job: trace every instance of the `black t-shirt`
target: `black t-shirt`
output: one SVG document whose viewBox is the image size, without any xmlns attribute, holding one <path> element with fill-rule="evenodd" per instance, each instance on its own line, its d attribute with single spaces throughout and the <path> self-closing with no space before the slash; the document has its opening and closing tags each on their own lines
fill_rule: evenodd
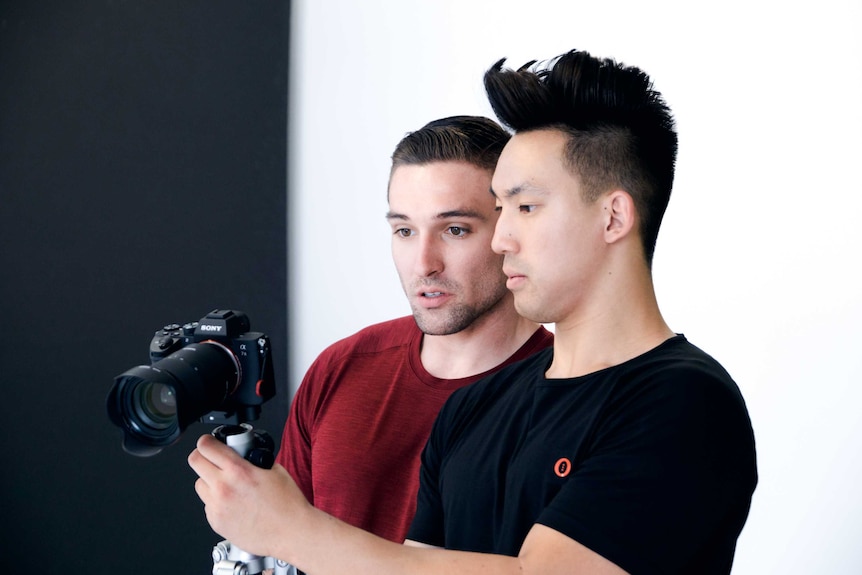
<svg viewBox="0 0 862 575">
<path fill-rule="evenodd" d="M 554 354 L 550 348 L 453 394 L 442 410 L 423 453 L 417 513 L 407 538 L 445 548 L 516 556 L 527 533 L 536 522 L 557 530 L 634 574 L 683 573 L 729 573 L 737 539 L 747 517 L 757 479 L 754 440 L 748 413 L 737 386 L 720 364 L 678 334 L 652 350 L 625 363 L 581 377 L 551 380 L 543 378 Z"/>
</svg>

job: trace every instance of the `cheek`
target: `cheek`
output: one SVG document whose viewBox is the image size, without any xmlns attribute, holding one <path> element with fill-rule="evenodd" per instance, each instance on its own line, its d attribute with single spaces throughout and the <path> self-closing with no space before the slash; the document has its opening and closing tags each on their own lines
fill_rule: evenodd
<svg viewBox="0 0 862 575">
<path fill-rule="evenodd" d="M 535 288 L 549 294 L 561 294 L 551 298 L 559 297 L 572 288 L 572 284 L 577 276 L 578 260 L 578 246 L 562 237 L 555 241 L 553 240 L 547 241 L 535 246 L 535 256 L 530 259 L 527 271 Z"/>
<path fill-rule="evenodd" d="M 462 285 L 471 285 L 474 292 L 481 294 L 496 293 L 501 285 L 505 288 L 506 277 L 502 272 L 503 258 L 495 253 L 474 254 L 470 257 L 459 261 L 457 274 Z"/>
<path fill-rule="evenodd" d="M 492 253 L 483 253 L 481 259 L 474 260 L 470 265 L 474 272 L 481 270 L 482 275 L 497 278 L 505 278 L 502 270 L 504 258 L 500 255 Z"/>
<path fill-rule="evenodd" d="M 391 251 L 392 259 L 397 273 L 402 282 L 407 277 L 407 273 L 410 267 L 410 259 L 407 251 L 404 246 L 400 246 L 395 243 L 393 243 Z"/>
</svg>

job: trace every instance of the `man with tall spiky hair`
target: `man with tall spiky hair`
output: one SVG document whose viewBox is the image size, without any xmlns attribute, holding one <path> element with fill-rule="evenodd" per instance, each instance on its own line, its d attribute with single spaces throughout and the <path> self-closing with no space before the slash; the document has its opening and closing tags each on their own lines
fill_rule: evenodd
<svg viewBox="0 0 862 575">
<path fill-rule="evenodd" d="M 283 470 L 259 471 L 210 438 L 202 438 L 189 461 L 200 477 L 196 487 L 214 529 L 318 575 L 342 573 L 635 574 L 729 574 L 737 540 L 747 518 L 757 478 L 754 438 L 745 403 L 735 382 L 716 360 L 670 329 L 660 313 L 653 287 L 651 265 L 658 232 L 671 190 L 678 142 L 670 110 L 643 71 L 573 50 L 549 62 L 508 70 L 499 62 L 486 73 L 485 84 L 491 103 L 501 122 L 515 131 L 497 163 L 491 186 L 500 213 L 491 247 L 503 257 L 503 268 L 519 314 L 534 321 L 555 323 L 554 346 L 452 394 L 439 415 L 423 454 L 416 516 L 408 535 L 411 545 L 398 547 L 336 521 L 307 504 Z M 234 521 L 251 500 L 252 517 Z"/>
</svg>

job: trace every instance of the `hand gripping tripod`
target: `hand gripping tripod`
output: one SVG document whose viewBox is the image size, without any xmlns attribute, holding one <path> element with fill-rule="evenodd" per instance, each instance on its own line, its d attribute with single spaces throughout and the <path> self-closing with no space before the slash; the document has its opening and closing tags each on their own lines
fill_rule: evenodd
<svg viewBox="0 0 862 575">
<path fill-rule="evenodd" d="M 296 575 L 295 568 L 281 560 L 270 557 L 262 557 L 244 551 L 225 540 L 215 545 L 212 552 L 213 564 L 212 575 L 258 575 L 266 569 L 273 569 L 274 575 Z M 215 429 L 211 434 L 217 439 L 230 447 L 248 461 L 261 468 L 270 469 L 274 463 L 274 442 L 266 432 L 254 430 L 250 424 L 242 423 L 238 425 L 223 425 Z"/>
</svg>

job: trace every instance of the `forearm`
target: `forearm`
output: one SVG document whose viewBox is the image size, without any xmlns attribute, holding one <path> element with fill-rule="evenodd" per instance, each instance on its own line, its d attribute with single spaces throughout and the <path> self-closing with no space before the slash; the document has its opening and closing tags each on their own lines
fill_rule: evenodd
<svg viewBox="0 0 862 575">
<path fill-rule="evenodd" d="M 520 574 L 519 558 L 505 556 L 405 546 L 391 542 L 349 525 L 317 509 L 307 508 L 298 522 L 294 541 L 281 541 L 274 556 L 283 558 L 303 571 L 317 575 L 336 575 L 347 573 L 358 575 L 387 575 L 457 573 L 484 575 Z"/>
<path fill-rule="evenodd" d="M 505 556 L 411 547 L 394 543 L 347 524 L 310 505 L 286 470 L 277 464 L 270 471 L 254 467 L 227 446 L 210 436 L 203 436 L 189 458 L 189 463 L 199 476 L 195 488 L 205 507 L 208 522 L 215 531 L 239 547 L 254 554 L 282 559 L 304 571 L 316 575 L 364 575 L 385 575 L 459 573 L 482 575 L 516 574 L 520 572 L 519 559 Z"/>
</svg>

